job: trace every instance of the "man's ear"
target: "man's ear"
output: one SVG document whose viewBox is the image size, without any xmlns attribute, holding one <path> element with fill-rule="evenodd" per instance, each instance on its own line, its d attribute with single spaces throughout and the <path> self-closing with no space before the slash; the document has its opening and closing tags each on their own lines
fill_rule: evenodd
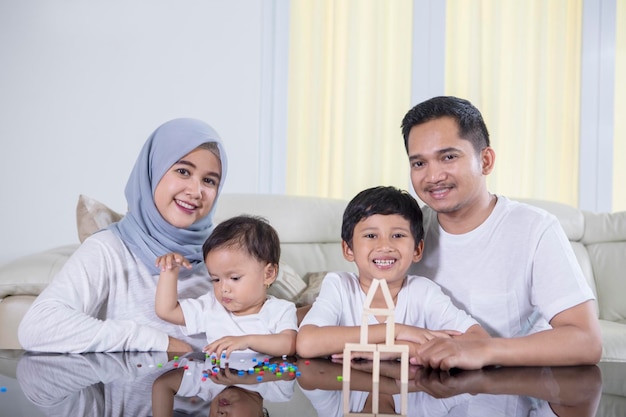
<svg viewBox="0 0 626 417">
<path fill-rule="evenodd" d="M 275 280 L 276 280 L 278 272 L 278 265 L 276 264 L 269 263 L 265 266 L 264 271 L 264 285 L 267 286 L 271 285 Z"/>
<path fill-rule="evenodd" d="M 487 175 L 491 173 L 494 167 L 495 163 L 495 157 L 496 159 L 495 151 L 489 146 L 482 150 L 480 155 L 481 157 L 482 174 Z"/>
<path fill-rule="evenodd" d="M 419 262 L 423 256 L 424 240 L 422 239 L 416 246 L 414 251 L 413 258 L 413 262 Z"/>
<path fill-rule="evenodd" d="M 345 259 L 351 262 L 354 262 L 354 254 L 351 248 L 349 247 L 348 243 L 342 240 L 342 249 L 343 255 Z"/>
</svg>

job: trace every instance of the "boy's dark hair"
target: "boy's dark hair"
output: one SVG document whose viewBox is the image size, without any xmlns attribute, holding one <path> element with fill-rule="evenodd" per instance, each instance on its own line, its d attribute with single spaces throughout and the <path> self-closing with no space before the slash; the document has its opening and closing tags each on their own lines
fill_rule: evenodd
<svg viewBox="0 0 626 417">
<path fill-rule="evenodd" d="M 410 130 L 415 126 L 426 122 L 444 117 L 450 117 L 454 119 L 459 129 L 459 137 L 470 141 L 478 154 L 481 151 L 486 147 L 490 146 L 489 134 L 480 111 L 467 100 L 451 96 L 441 96 L 432 98 L 417 105 L 407 112 L 402 121 L 402 133 L 404 140 L 405 148 L 408 153 L 408 142 Z"/>
<path fill-rule="evenodd" d="M 203 245 L 203 257 L 206 259 L 207 254 L 214 249 L 227 247 L 237 247 L 243 249 L 259 261 L 277 265 L 279 264 L 281 250 L 279 238 L 275 230 L 266 219 L 257 216 L 241 215 L 229 219 L 217 225 L 209 237 Z"/>
<path fill-rule="evenodd" d="M 366 189 L 358 193 L 348 204 L 344 212 L 343 217 L 341 234 L 342 240 L 346 242 L 351 249 L 352 246 L 354 230 L 357 223 L 364 219 L 376 214 L 385 215 L 397 214 L 401 216 L 409 222 L 411 232 L 417 246 L 424 236 L 422 212 L 417 201 L 406 191 L 390 186 L 379 186 Z"/>
</svg>

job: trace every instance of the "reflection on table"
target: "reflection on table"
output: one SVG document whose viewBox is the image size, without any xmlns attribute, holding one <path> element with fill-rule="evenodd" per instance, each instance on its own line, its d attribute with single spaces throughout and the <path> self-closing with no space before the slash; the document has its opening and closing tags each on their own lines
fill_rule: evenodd
<svg viewBox="0 0 626 417">
<path fill-rule="evenodd" d="M 408 403 L 409 416 L 595 416 L 601 395 L 602 382 L 600 369 L 596 366 L 569 367 L 489 368 L 477 371 L 442 372 L 416 367 L 410 368 Z M 320 416 L 342 416 L 342 381 L 328 375 L 341 375 L 343 365 L 326 360 L 309 361 L 309 366 L 301 367 L 302 375 L 297 382 Z M 372 361 L 352 362 L 350 386 L 349 409 L 351 413 L 371 413 Z M 379 385 L 379 413 L 384 414 L 398 414 L 400 410 L 400 366 L 398 362 L 382 361 Z"/>
<path fill-rule="evenodd" d="M 0 387 L 13 379 L 17 388 L 9 388 L 21 392 L 32 408 L 18 415 L 33 415 L 33 408 L 44 416 L 153 416 L 176 415 L 199 416 L 215 415 L 219 411 L 233 415 L 262 415 L 266 408 L 271 416 L 320 416 L 329 417 L 342 415 L 342 364 L 323 359 L 311 360 L 274 358 L 268 363 L 275 365 L 287 363 L 298 369 L 279 373 L 273 368 L 262 373 L 266 358 L 256 357 L 232 358 L 226 368 L 223 361 L 218 364 L 198 353 L 175 358 L 173 354 L 149 352 L 94 353 L 77 355 L 37 354 L 14 351 L 13 356 L 0 354 Z M 408 403 L 409 416 L 589 416 L 614 417 L 626 415 L 626 363 L 602 364 L 598 366 L 565 367 L 489 368 L 478 371 L 441 372 L 415 367 L 410 368 Z M 367 361 L 352 362 L 349 402 L 349 410 L 354 413 L 366 413 L 371 409 L 372 363 Z M 392 361 L 382 361 L 379 387 L 380 413 L 397 414 L 400 409 L 400 364 Z M 9 395 L 0 393 L 0 416 L 7 408 Z M 20 409 L 25 408 L 15 404 L 9 404 Z"/>
</svg>

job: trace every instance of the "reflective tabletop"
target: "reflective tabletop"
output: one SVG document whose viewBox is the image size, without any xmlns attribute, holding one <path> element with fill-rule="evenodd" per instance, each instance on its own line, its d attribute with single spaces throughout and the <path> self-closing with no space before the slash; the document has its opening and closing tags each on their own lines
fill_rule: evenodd
<svg viewBox="0 0 626 417">
<path fill-rule="evenodd" d="M 93 353 L 76 355 L 27 353 L 19 350 L 0 350 L 0 416 L 244 416 L 316 416 L 331 417 L 344 415 L 344 397 L 351 415 L 372 415 L 374 396 L 380 415 L 399 415 L 403 400 L 408 404 L 408 416 L 594 416 L 611 417 L 626 416 L 626 363 L 601 363 L 597 366 L 554 367 L 489 368 L 477 371 L 442 372 L 410 366 L 407 398 L 401 399 L 400 364 L 392 361 L 381 362 L 379 383 L 372 385 L 372 361 L 352 362 L 349 383 L 342 381 L 343 364 L 324 359 L 306 360 L 291 357 L 275 358 L 241 354 L 231 357 L 228 361 L 207 357 L 200 353 L 178 355 L 156 352 Z"/>
</svg>

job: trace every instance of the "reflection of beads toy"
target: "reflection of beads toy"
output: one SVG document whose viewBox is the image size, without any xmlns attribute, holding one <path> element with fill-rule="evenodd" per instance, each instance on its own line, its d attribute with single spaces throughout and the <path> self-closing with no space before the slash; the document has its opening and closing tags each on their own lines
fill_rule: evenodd
<svg viewBox="0 0 626 417">
<path fill-rule="evenodd" d="M 241 370 L 237 371 L 238 376 L 244 376 L 246 373 L 250 375 L 257 374 L 256 379 L 257 381 L 261 382 L 267 371 L 268 372 L 274 375 L 278 378 L 282 378 L 285 374 L 292 378 L 301 376 L 301 372 L 298 371 L 298 367 L 295 363 L 291 363 L 284 360 L 279 363 L 270 363 L 270 359 L 266 358 L 261 362 L 253 357 L 252 361 L 258 364 L 254 367 L 250 367 L 247 371 Z M 203 371 L 201 379 L 204 383 L 210 376 L 217 376 L 220 371 L 220 367 L 216 366 L 209 371 Z M 211 364 L 214 365 L 219 364 L 219 361 L 215 361 L 212 357 Z M 307 361 L 305 362 L 308 364 L 311 362 Z"/>
</svg>

